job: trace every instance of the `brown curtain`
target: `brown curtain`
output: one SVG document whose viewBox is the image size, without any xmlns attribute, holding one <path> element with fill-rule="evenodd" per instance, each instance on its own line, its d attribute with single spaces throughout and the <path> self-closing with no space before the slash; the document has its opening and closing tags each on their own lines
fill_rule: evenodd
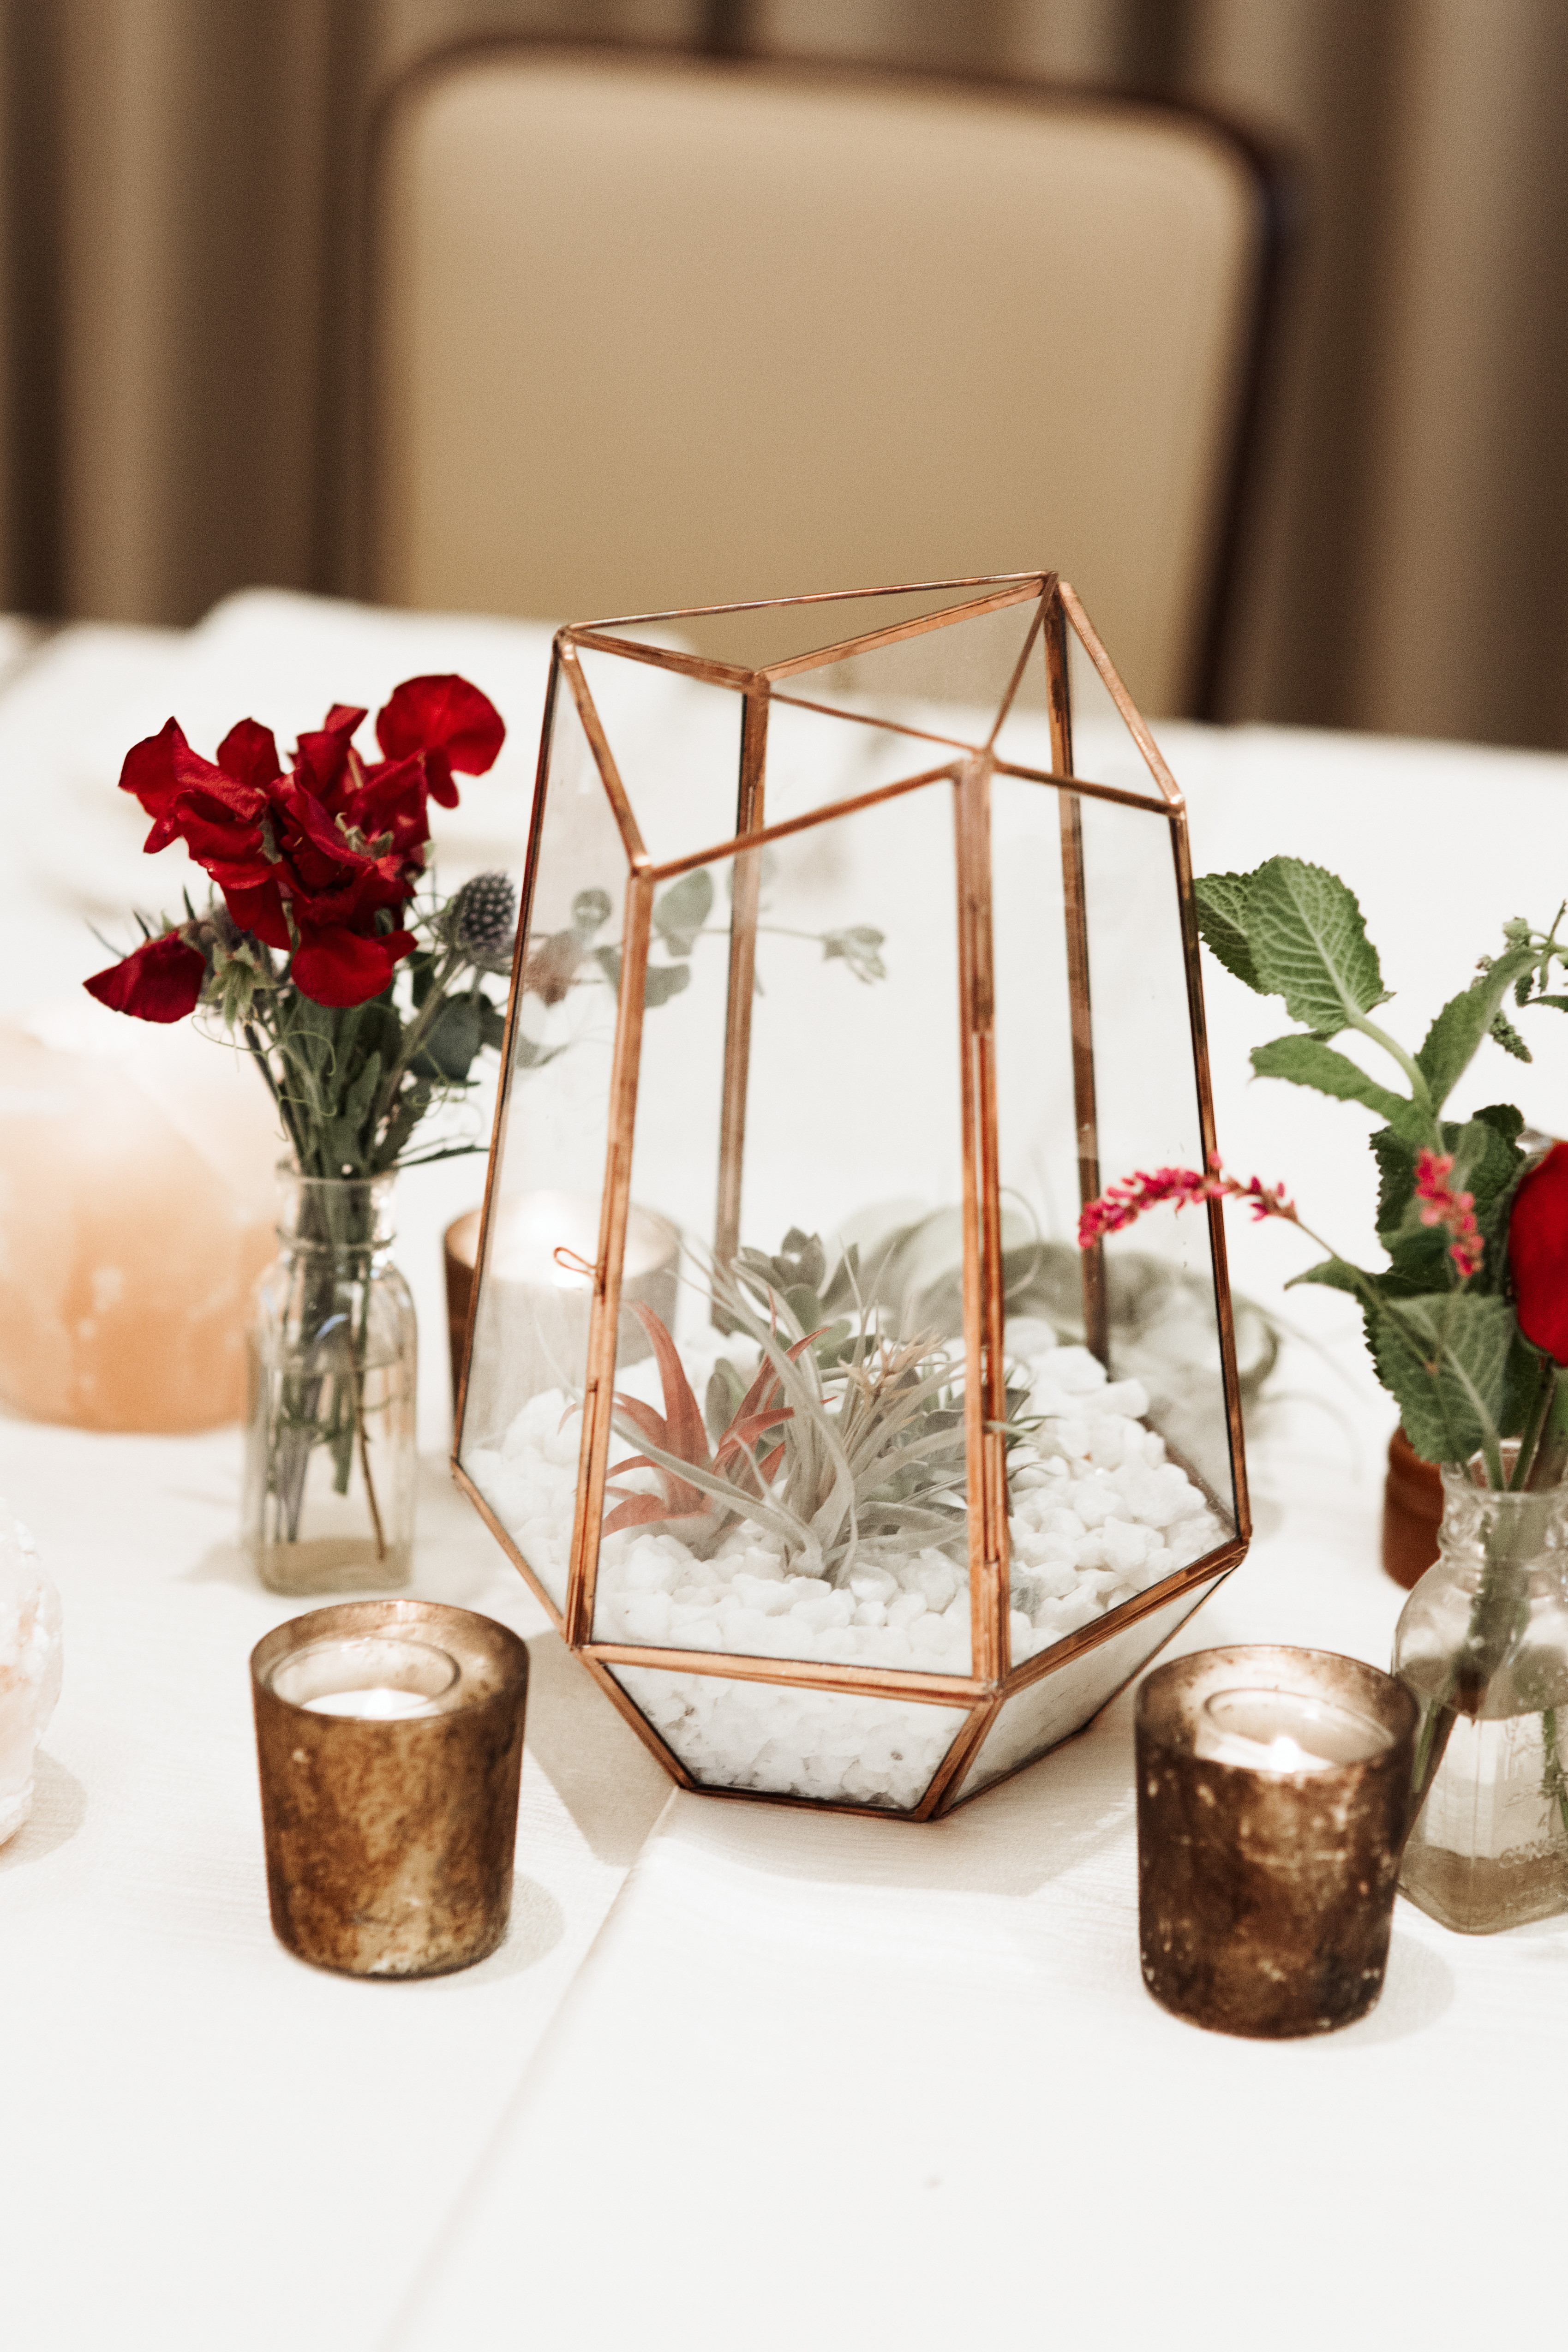
<svg viewBox="0 0 1568 2352">
<path fill-rule="evenodd" d="M 1557 0 L 0 0 L 0 603 L 43 614 L 187 622 L 229 588 L 259 581 L 352 592 L 358 581 L 354 394 L 362 160 L 373 109 L 399 72 L 456 39 L 502 32 L 668 40 L 730 51 L 890 62 L 1174 93 L 1235 114 L 1298 153 L 1310 191 L 1310 224 L 1279 372 L 1266 478 L 1247 547 L 1244 624 L 1230 652 L 1226 705 L 1235 716 L 1543 745 L 1568 745 L 1568 438 L 1560 394 L 1568 334 L 1568 10 Z"/>
</svg>

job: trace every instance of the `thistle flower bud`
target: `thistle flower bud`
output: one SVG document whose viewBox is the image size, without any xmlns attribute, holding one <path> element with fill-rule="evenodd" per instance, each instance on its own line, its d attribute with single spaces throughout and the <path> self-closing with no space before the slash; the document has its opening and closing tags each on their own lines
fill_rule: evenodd
<svg viewBox="0 0 1568 2352">
<path fill-rule="evenodd" d="M 447 929 L 449 940 L 480 970 L 500 973 L 510 969 L 515 940 L 518 909 L 516 887 L 504 872 L 491 871 L 474 876 L 455 894 L 447 912 Z"/>
</svg>

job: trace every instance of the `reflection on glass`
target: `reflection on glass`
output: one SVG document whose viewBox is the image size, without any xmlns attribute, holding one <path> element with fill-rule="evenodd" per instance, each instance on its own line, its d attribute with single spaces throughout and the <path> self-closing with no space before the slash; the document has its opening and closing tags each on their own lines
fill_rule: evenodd
<svg viewBox="0 0 1568 2352">
<path fill-rule="evenodd" d="M 1119 1689 L 1145 1665 L 1214 1587 L 1207 1583 L 1185 1593 L 1007 1698 L 963 1778 L 958 1797 L 972 1796 L 1081 1730 Z"/>
<path fill-rule="evenodd" d="M 968 1718 L 964 1708 L 622 1664 L 611 1669 L 629 1697 L 696 1780 L 703 1785 L 901 1811 L 914 1811 Z"/>
</svg>

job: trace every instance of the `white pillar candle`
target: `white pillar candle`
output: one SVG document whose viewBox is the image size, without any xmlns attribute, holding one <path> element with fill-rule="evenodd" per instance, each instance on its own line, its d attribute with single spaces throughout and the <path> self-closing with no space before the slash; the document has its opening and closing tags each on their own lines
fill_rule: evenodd
<svg viewBox="0 0 1568 2352">
<path fill-rule="evenodd" d="M 1390 1735 L 1373 1721 L 1325 1698 L 1283 1690 L 1237 1688 L 1212 1694 L 1200 1710 L 1193 1751 L 1204 1759 L 1279 1775 L 1320 1771 L 1371 1759 L 1390 1744 Z"/>
</svg>

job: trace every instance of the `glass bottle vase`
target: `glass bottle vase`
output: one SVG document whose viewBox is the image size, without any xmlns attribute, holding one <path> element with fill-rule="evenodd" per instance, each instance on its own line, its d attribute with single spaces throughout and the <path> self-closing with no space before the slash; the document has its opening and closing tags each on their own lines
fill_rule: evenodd
<svg viewBox="0 0 1568 2352">
<path fill-rule="evenodd" d="M 407 1584 L 411 1572 L 416 1479 L 416 1330 L 413 1301 L 405 1279 L 390 1260 L 393 1174 L 365 1180 L 304 1177 L 280 1168 L 279 1255 L 253 1289 L 247 1343 L 247 1453 L 241 1540 L 263 1584 L 292 1595 L 380 1591 Z"/>
<path fill-rule="evenodd" d="M 1443 1468 L 1445 1505 L 1437 1559 L 1417 1583 L 1399 1617 L 1393 1666 L 1421 1703 L 1414 1794 L 1420 1807 L 1405 1846 L 1401 1891 L 1430 1916 L 1458 1931 L 1482 1935 L 1568 1910 L 1568 1484 L 1535 1493 L 1495 1489 L 1481 1484 L 1479 1463 Z"/>
</svg>

